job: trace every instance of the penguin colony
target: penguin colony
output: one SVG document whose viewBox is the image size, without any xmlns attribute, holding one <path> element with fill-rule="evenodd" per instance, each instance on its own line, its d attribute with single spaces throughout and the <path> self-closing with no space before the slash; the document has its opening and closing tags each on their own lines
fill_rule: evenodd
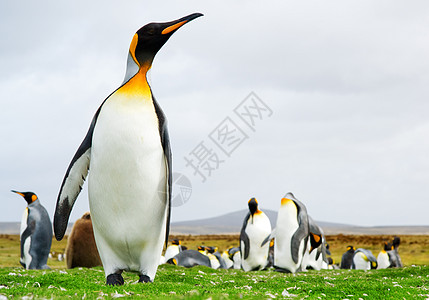
<svg viewBox="0 0 429 300">
<path fill-rule="evenodd" d="M 140 282 L 153 282 L 159 264 L 166 263 L 187 267 L 202 265 L 216 269 L 241 269 L 245 271 L 262 270 L 272 267 L 279 272 L 295 273 L 309 269 L 321 270 L 334 267 L 323 231 L 308 214 L 306 206 L 291 193 L 287 193 L 281 200 L 276 226 L 272 230 L 270 221 L 264 212 L 259 209 L 257 199 L 251 198 L 248 202 L 249 211 L 243 222 L 238 247 L 231 247 L 220 253 L 216 247 L 199 246 L 197 250 L 187 249 L 177 240 L 172 241 L 162 257 L 162 247 L 168 242 L 171 208 L 170 203 L 172 178 L 170 145 L 166 117 L 153 95 L 146 77 L 156 54 L 167 41 L 181 26 L 203 15 L 196 13 L 171 22 L 147 24 L 138 30 L 132 39 L 128 54 L 126 73 L 123 83 L 104 100 L 94 116 L 86 135 L 71 161 L 61 185 L 56 205 L 53 228 L 58 241 L 64 237 L 72 208 L 87 176 L 91 215 L 87 213 L 75 223 L 66 248 L 67 268 L 103 265 L 107 285 L 124 285 L 122 271 L 132 271 L 138 273 Z M 24 197 L 28 205 L 21 221 L 21 265 L 27 269 L 46 269 L 53 233 L 50 217 L 35 193 L 11 191 Z M 395 238 L 391 243 L 386 243 L 377 258 L 368 250 L 349 246 L 341 262 L 341 268 L 365 269 L 403 267 L 398 252 L 399 238 Z"/>
<path fill-rule="evenodd" d="M 330 256 L 329 245 L 322 230 L 308 214 L 306 206 L 291 193 L 287 193 L 282 199 L 278 214 L 276 227 L 271 231 L 271 224 L 267 216 L 258 208 L 258 201 L 252 197 L 248 202 L 249 211 L 244 219 L 240 234 L 239 247 L 230 247 L 219 254 L 217 247 L 199 246 L 197 250 L 182 250 L 176 246 L 181 244 L 175 239 L 166 250 L 166 254 L 175 251 L 176 255 L 166 261 L 166 263 L 187 267 L 202 265 L 216 269 L 220 268 L 229 269 L 241 269 L 245 271 L 263 270 L 272 267 L 278 272 L 293 273 L 309 270 L 334 269 L 358 269 L 365 270 L 398 267 L 403 266 L 398 253 L 400 240 L 397 236 L 389 243 L 385 242 L 384 247 L 376 259 L 370 250 L 348 246 L 347 251 L 343 254 L 340 266 L 336 265 Z"/>
</svg>

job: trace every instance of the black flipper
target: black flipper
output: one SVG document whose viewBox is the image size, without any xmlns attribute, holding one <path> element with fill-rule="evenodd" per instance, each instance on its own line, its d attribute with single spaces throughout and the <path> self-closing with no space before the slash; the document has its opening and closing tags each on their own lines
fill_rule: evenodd
<svg viewBox="0 0 429 300">
<path fill-rule="evenodd" d="M 270 234 L 265 238 L 261 244 L 261 247 L 263 247 L 266 243 L 270 241 L 274 238 L 275 238 L 276 232 L 276 228 L 274 228 Z"/>
<path fill-rule="evenodd" d="M 292 237 L 291 244 L 291 250 L 293 260 L 297 265 L 299 257 L 299 248 L 302 240 L 305 240 L 305 245 L 308 238 L 309 232 L 309 228 L 307 211 L 305 206 L 299 201 L 295 198 L 291 196 L 291 200 L 296 204 L 298 212 L 297 211 L 298 217 L 298 223 L 299 227 L 296 231 Z"/>
<path fill-rule="evenodd" d="M 167 186 L 166 190 L 167 194 L 167 206 L 168 211 L 167 213 L 166 228 L 165 243 L 165 247 L 167 247 L 169 234 L 170 225 L 171 209 L 171 201 L 172 179 L 172 156 L 168 131 L 167 124 L 167 120 L 164 113 L 153 96 L 152 95 L 155 111 L 157 115 L 159 124 L 159 131 L 161 139 L 161 143 L 164 151 L 164 155 L 166 160 L 167 170 Z"/>
<path fill-rule="evenodd" d="M 249 238 L 245 230 L 247 226 L 247 223 L 250 217 L 250 213 L 248 213 L 244 220 L 241 230 L 240 235 L 240 247 L 242 241 L 244 244 L 244 256 L 243 254 L 243 250 L 241 246 L 242 259 L 247 259 L 250 249 L 250 245 Z"/>
<path fill-rule="evenodd" d="M 83 141 L 74 156 L 67 170 L 62 183 L 57 200 L 53 223 L 55 238 L 60 241 L 64 236 L 72 208 L 81 190 L 88 173 L 89 168 L 93 133 L 98 116 L 102 106 L 107 99 L 106 99 L 97 111 L 92 121 L 89 129 Z"/>
</svg>

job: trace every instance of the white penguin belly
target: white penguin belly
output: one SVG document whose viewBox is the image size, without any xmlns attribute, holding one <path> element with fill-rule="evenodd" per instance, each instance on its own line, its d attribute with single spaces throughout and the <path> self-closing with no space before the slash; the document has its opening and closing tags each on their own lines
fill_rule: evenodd
<svg viewBox="0 0 429 300">
<path fill-rule="evenodd" d="M 23 251 L 21 254 L 20 262 L 26 266 L 26 269 L 29 269 L 30 264 L 32 260 L 32 257 L 29 252 L 30 251 L 31 241 L 31 236 L 28 236 L 26 240 L 22 242 L 22 235 L 25 230 L 27 227 L 28 212 L 28 208 L 26 208 L 23 213 L 21 221 L 20 230 L 20 235 L 21 243 L 25 243 L 23 245 Z"/>
<path fill-rule="evenodd" d="M 370 270 L 370 262 L 369 262 L 367 257 L 362 252 L 358 252 L 354 255 L 353 259 L 354 265 L 355 263 L 355 268 L 359 270 Z"/>
<path fill-rule="evenodd" d="M 298 263 L 294 262 L 292 257 L 291 244 L 292 238 L 294 234 L 299 227 L 296 214 L 296 209 L 289 210 L 289 206 L 285 207 L 281 207 L 280 210 L 285 210 L 281 212 L 279 211 L 276 229 L 276 235 L 274 247 L 274 266 L 286 269 L 293 273 L 297 271 L 301 264 L 302 260 L 302 253 L 304 245 L 304 239 L 301 243 L 299 247 L 299 256 Z"/>
<path fill-rule="evenodd" d="M 153 265 L 158 265 L 165 233 L 165 223 L 167 203 L 166 184 L 167 168 L 159 134 L 158 123 L 152 102 L 139 100 L 118 100 L 113 94 L 103 106 L 98 118 L 94 131 L 91 150 L 90 172 L 88 180 L 89 200 L 94 230 L 94 234 L 106 274 L 112 273 L 122 269 L 145 272 L 153 279 L 156 269 Z"/>
<path fill-rule="evenodd" d="M 377 259 L 377 269 L 385 269 L 390 267 L 390 262 L 388 253 L 385 251 L 381 251 L 378 256 Z"/>
<path fill-rule="evenodd" d="M 236 269 L 241 269 L 241 253 L 242 252 L 238 251 L 233 255 L 233 261 L 234 263 L 233 268 Z"/>
<path fill-rule="evenodd" d="M 261 269 L 265 268 L 268 262 L 268 254 L 270 242 L 261 247 L 261 245 L 265 238 L 270 234 L 271 230 L 271 225 L 269 220 L 267 216 L 262 213 L 258 215 L 254 215 L 252 225 L 251 218 L 253 217 L 250 217 L 245 231 L 249 238 L 249 254 L 247 258 L 242 260 L 242 266 L 245 271 L 249 271 L 256 268 Z"/>
</svg>

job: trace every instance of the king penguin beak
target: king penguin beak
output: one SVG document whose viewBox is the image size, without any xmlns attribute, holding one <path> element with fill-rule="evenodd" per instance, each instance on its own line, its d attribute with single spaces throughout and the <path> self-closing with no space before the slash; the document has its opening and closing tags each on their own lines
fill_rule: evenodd
<svg viewBox="0 0 429 300">
<path fill-rule="evenodd" d="M 22 196 L 23 198 L 24 196 L 24 194 L 20 192 L 13 190 L 10 191 L 13 192 Z"/>
<path fill-rule="evenodd" d="M 163 36 L 165 34 L 173 33 L 182 26 L 188 22 L 201 16 L 203 16 L 203 14 L 199 13 L 195 13 L 184 17 L 177 20 L 166 23 L 165 22 L 165 27 L 162 31 Z"/>
</svg>

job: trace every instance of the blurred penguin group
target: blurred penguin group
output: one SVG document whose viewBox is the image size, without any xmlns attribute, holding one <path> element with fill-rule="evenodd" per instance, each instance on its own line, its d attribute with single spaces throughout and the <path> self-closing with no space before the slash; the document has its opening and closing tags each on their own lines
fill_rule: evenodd
<svg viewBox="0 0 429 300">
<path fill-rule="evenodd" d="M 370 250 L 361 248 L 356 249 L 354 246 L 348 246 L 347 251 L 343 254 L 340 266 L 341 269 L 355 269 L 366 270 L 375 269 L 398 268 L 403 267 L 401 259 L 398 252 L 398 248 L 400 243 L 400 238 L 395 236 L 391 242 L 385 242 L 382 250 L 381 250 L 376 258 Z"/>
<path fill-rule="evenodd" d="M 269 218 L 259 207 L 258 202 L 255 198 L 251 198 L 248 202 L 249 211 L 244 219 L 240 234 L 239 247 L 231 247 L 220 253 L 216 247 L 199 246 L 197 250 L 181 250 L 179 241 L 174 241 L 167 248 L 162 262 L 187 267 L 192 267 L 198 265 L 204 265 L 215 269 L 219 268 L 228 269 L 241 269 L 245 271 L 254 271 L 267 269 L 271 267 L 280 272 L 293 273 L 309 269 L 329 269 L 329 248 L 322 230 L 307 213 L 307 209 L 303 203 L 296 199 L 292 193 L 288 193 L 282 198 L 278 214 L 276 227 L 272 230 Z M 172 258 L 171 253 L 176 253 Z"/>
<path fill-rule="evenodd" d="M 195 251 L 182 246 L 180 240 L 173 240 L 166 249 L 165 254 L 161 259 L 161 263 L 167 263 L 185 267 L 191 267 L 201 265 L 216 269 L 220 268 L 227 269 L 241 269 L 245 271 L 253 271 L 271 268 L 278 272 L 293 273 L 309 270 L 336 269 L 358 269 L 365 270 L 398 267 L 402 267 L 402 263 L 398 253 L 399 238 L 395 237 L 392 242 L 385 242 L 377 258 L 367 249 L 348 246 L 340 265 L 334 264 L 324 232 L 308 214 L 306 206 L 291 193 L 287 193 L 281 200 L 281 204 L 278 213 L 275 228 L 271 228 L 271 223 L 268 217 L 259 207 L 258 202 L 255 198 L 251 198 L 248 202 L 249 211 L 244 219 L 240 234 L 239 246 L 231 247 L 220 253 L 217 247 L 200 246 Z"/>
</svg>

